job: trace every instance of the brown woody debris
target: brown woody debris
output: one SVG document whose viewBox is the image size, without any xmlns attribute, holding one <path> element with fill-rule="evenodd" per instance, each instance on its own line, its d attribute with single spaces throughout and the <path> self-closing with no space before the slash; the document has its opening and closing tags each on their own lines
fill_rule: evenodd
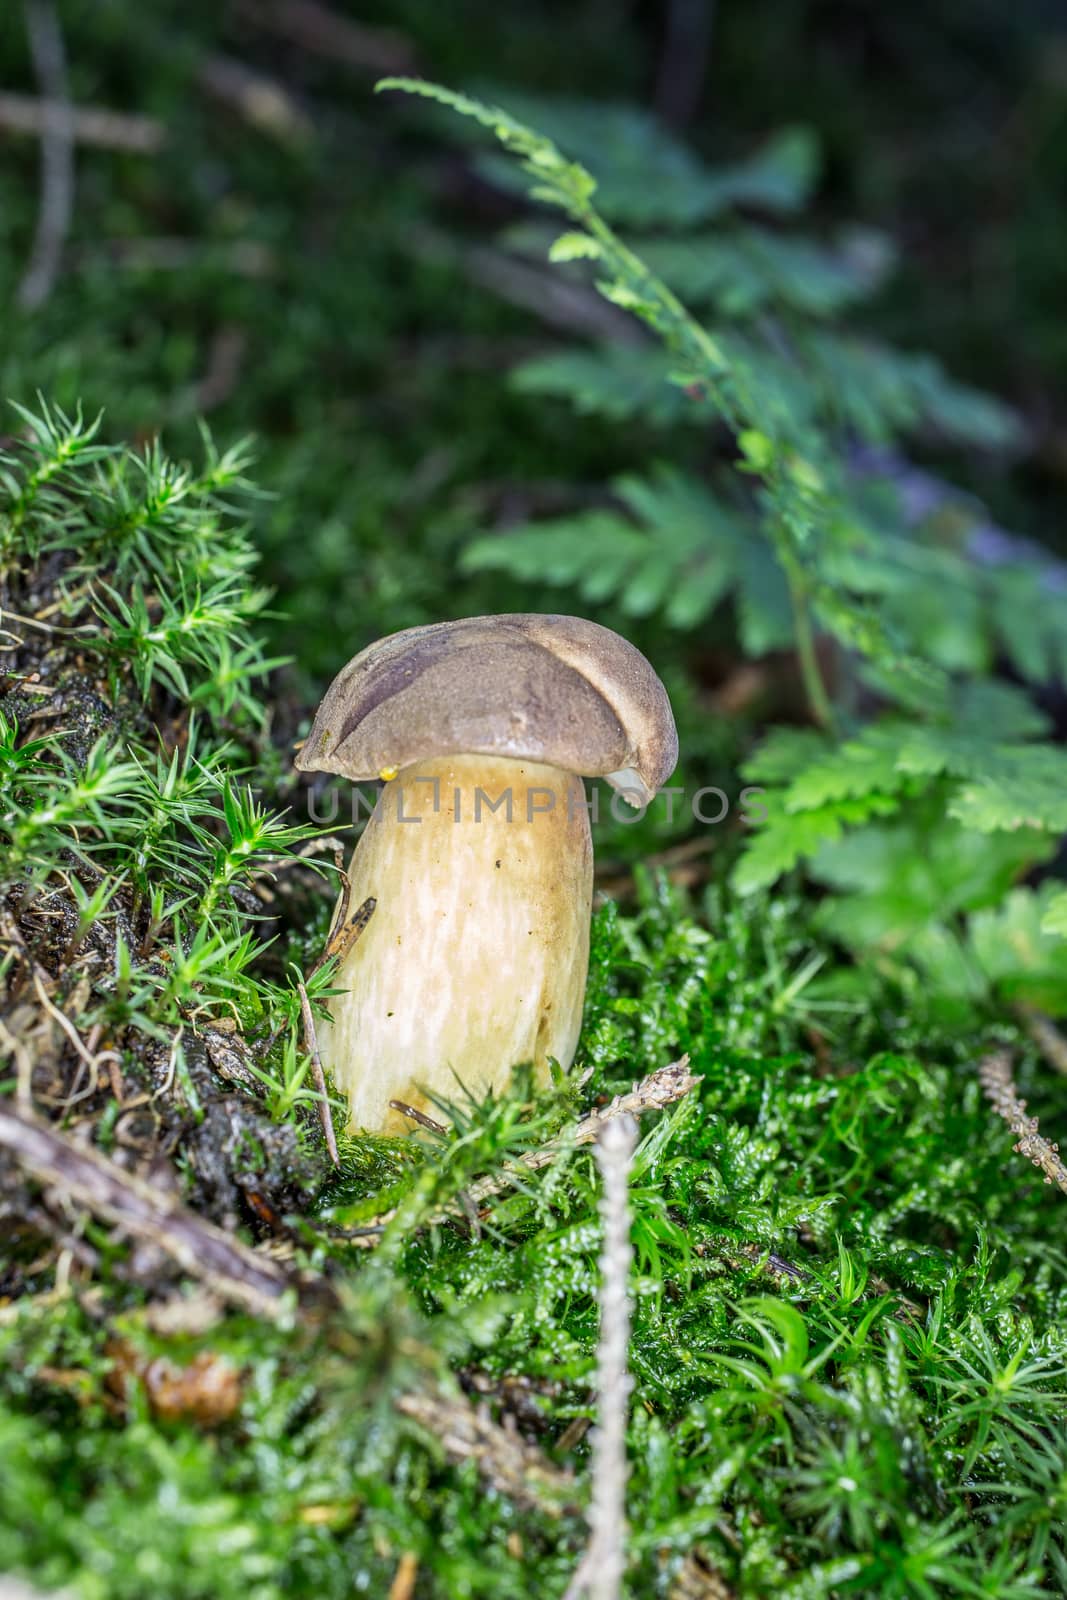
<svg viewBox="0 0 1067 1600">
<path fill-rule="evenodd" d="M 1058 1153 L 1059 1145 L 1050 1142 L 1038 1133 L 1038 1118 L 1026 1116 L 1026 1101 L 1019 1097 L 1012 1076 L 1010 1054 L 1006 1051 L 997 1051 L 986 1057 L 979 1065 L 979 1077 L 984 1091 L 997 1114 L 1007 1122 L 1013 1133 L 1019 1135 L 1019 1141 L 1012 1147 L 1044 1172 L 1046 1184 L 1055 1184 L 1067 1194 L 1067 1168 Z"/>
</svg>

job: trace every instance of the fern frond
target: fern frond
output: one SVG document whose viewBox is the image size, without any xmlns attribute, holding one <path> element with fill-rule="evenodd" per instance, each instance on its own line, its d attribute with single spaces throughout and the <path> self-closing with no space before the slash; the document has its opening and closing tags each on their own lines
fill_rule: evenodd
<svg viewBox="0 0 1067 1600">
<path fill-rule="evenodd" d="M 499 570 L 520 579 L 574 587 L 587 603 L 616 603 L 627 615 L 646 616 L 658 611 L 676 628 L 697 626 L 732 594 L 736 599 L 742 640 L 748 653 L 756 656 L 791 642 L 792 624 L 787 591 L 777 566 L 742 514 L 713 494 L 702 482 L 663 465 L 647 477 L 625 476 L 613 486 L 623 510 L 597 509 L 569 517 L 546 520 L 473 541 L 462 554 L 464 571 Z"/>
</svg>

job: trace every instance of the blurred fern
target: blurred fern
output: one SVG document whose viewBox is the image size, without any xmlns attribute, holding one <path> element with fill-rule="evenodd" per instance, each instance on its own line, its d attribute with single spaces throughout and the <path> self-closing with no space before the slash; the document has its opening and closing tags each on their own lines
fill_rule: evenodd
<svg viewBox="0 0 1067 1600">
<path fill-rule="evenodd" d="M 715 430 L 734 461 L 698 475 L 665 465 L 617 480 L 602 506 L 477 537 L 464 551 L 462 566 L 574 589 L 584 601 L 687 630 L 702 627 L 729 602 L 745 654 L 794 647 L 817 731 L 773 730 L 744 773 L 766 789 L 766 821 L 751 831 L 732 880 L 743 895 L 767 888 L 798 865 L 837 892 L 824 924 L 849 945 L 915 961 L 948 993 L 1024 990 L 1026 963 L 1037 988 L 1067 1004 L 1052 944 L 1067 928 L 1065 891 L 1004 900 L 1017 878 L 1051 859 L 1067 826 L 1067 754 L 1044 741 L 1048 726 L 1025 694 L 990 677 L 1004 656 L 1021 679 L 1038 684 L 1067 669 L 1067 610 L 1021 546 L 988 563 L 968 544 L 974 509 L 943 495 L 916 517 L 887 446 L 910 432 L 979 450 L 1018 450 L 1024 430 L 1008 407 L 951 379 L 932 357 L 896 350 L 833 326 L 834 319 L 875 291 L 891 263 L 884 241 L 848 232 L 829 243 L 744 218 L 747 210 L 782 219 L 807 202 L 818 165 L 811 145 L 791 132 L 736 168 L 715 170 L 637 113 L 511 97 L 548 137 L 503 110 L 421 81 L 388 80 L 382 85 L 432 98 L 489 129 L 518 163 L 532 199 L 566 214 L 570 230 L 553 239 L 538 222 L 510 230 L 512 248 L 543 251 L 562 272 L 592 277 L 595 289 L 654 337 L 541 356 L 518 367 L 512 380 L 521 391 L 566 399 L 582 414 Z M 1037 931 L 1008 971 L 988 959 L 990 916 Z M 817 631 L 835 640 L 834 685 L 828 684 Z M 618 237 L 613 222 L 652 231 L 633 248 Z M 712 311 L 707 325 L 685 308 L 679 294 Z M 597 172 L 564 157 L 554 139 Z"/>
<path fill-rule="evenodd" d="M 681 629 L 697 626 L 725 599 L 735 598 L 744 647 L 754 655 L 790 643 L 792 632 L 788 590 L 768 548 L 753 541 L 743 511 L 718 499 L 698 480 L 663 465 L 648 478 L 624 477 L 613 486 L 621 509 L 601 509 L 509 530 L 506 536 L 488 536 L 469 544 L 462 559 L 465 571 L 502 570 L 514 576 L 574 587 L 591 605 L 611 601 L 632 617 L 661 611 L 668 623 Z"/>
</svg>

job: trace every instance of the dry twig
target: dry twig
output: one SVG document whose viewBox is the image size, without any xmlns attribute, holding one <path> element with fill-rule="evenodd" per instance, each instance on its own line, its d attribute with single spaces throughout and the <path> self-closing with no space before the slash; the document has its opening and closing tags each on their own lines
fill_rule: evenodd
<svg viewBox="0 0 1067 1600">
<path fill-rule="evenodd" d="M 313 964 L 308 973 L 309 980 L 331 958 L 342 962 L 354 944 L 366 929 L 375 911 L 377 902 L 372 896 L 366 899 L 349 918 L 348 914 L 350 886 L 347 874 L 342 870 L 340 875 L 342 884 L 341 897 L 337 915 L 322 953 Z"/>
<path fill-rule="evenodd" d="M 153 154 L 160 149 L 166 136 L 165 126 L 153 118 L 117 112 L 105 107 L 66 105 L 60 101 L 12 93 L 0 93 L 0 131 L 42 137 L 64 113 L 69 118 L 71 137 L 76 143 L 133 153 Z"/>
<path fill-rule="evenodd" d="M 1026 1116 L 1026 1101 L 1019 1097 L 1011 1074 L 1011 1058 L 1007 1051 L 998 1051 L 989 1055 L 980 1063 L 978 1071 L 982 1087 L 997 1114 L 1003 1118 L 1020 1140 L 1012 1147 L 1044 1172 L 1046 1184 L 1055 1184 L 1067 1194 L 1067 1169 L 1058 1153 L 1058 1146 L 1038 1134 L 1038 1118 Z"/>
<path fill-rule="evenodd" d="M 720 1573 L 697 1554 L 690 1552 L 686 1557 L 675 1577 L 668 1600 L 737 1600 L 736 1593 L 727 1583 Z"/>
<path fill-rule="evenodd" d="M 560 276 L 555 271 L 490 246 L 461 247 L 433 228 L 419 227 L 410 231 L 409 240 L 412 250 L 430 262 L 458 267 L 475 283 L 491 291 L 507 303 L 532 312 L 548 326 L 587 337 L 605 339 L 635 347 L 643 344 L 646 340 L 630 319 L 586 284 Z"/>
<path fill-rule="evenodd" d="M 549 1164 L 563 1149 L 595 1143 L 606 1125 L 620 1118 L 634 1118 L 647 1111 L 660 1110 L 685 1096 L 703 1080 L 689 1071 L 688 1054 L 648 1075 L 627 1094 L 617 1096 L 606 1106 L 592 1109 L 574 1125 L 538 1150 L 529 1152 L 520 1157 L 519 1166 L 535 1171 Z M 511 1180 L 506 1173 L 471 1186 L 470 1194 L 477 1203 L 509 1187 Z"/>
<path fill-rule="evenodd" d="M 49 295 L 59 271 L 63 246 L 69 229 L 74 199 L 73 119 L 69 100 L 65 49 L 58 16 L 52 0 L 25 0 L 25 16 L 31 54 L 42 96 L 49 109 L 41 131 L 41 200 L 31 259 L 18 290 L 18 301 L 23 310 L 39 309 Z"/>
<path fill-rule="evenodd" d="M 401 1557 L 389 1589 L 387 1600 L 412 1600 L 418 1572 L 418 1559 L 413 1552 L 407 1551 Z"/>
<path fill-rule="evenodd" d="M 438 1137 L 445 1136 L 449 1131 L 446 1126 L 417 1108 L 397 1099 L 392 1099 L 389 1103 L 390 1108 L 394 1109 L 404 1116 Z"/>
<path fill-rule="evenodd" d="M 589 1515 L 590 1537 L 587 1549 L 567 1591 L 566 1600 L 585 1594 L 592 1600 L 619 1600 L 626 1561 L 625 1495 L 627 1478 L 626 1437 L 631 1382 L 628 1370 L 630 1323 L 629 1275 L 632 1258 L 630 1235 L 629 1176 L 638 1130 L 633 1117 L 624 1115 L 605 1124 L 597 1139 L 596 1156 L 603 1184 L 600 1208 L 605 1233 L 601 1255 L 600 1330 L 597 1358 L 598 1423 L 593 1438 L 593 1489 Z"/>
<path fill-rule="evenodd" d="M 0 1050 L 13 1056 L 16 1066 L 15 1103 L 20 1111 L 29 1113 L 32 1109 L 32 1088 L 33 1060 L 24 1042 L 17 1034 L 10 1031 L 4 1020 L 0 1017 Z"/>
</svg>

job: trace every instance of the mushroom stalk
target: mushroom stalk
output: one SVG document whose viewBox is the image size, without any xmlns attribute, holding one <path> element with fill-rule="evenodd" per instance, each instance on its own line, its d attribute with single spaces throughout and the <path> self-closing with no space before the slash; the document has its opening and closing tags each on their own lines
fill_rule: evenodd
<svg viewBox="0 0 1067 1600">
<path fill-rule="evenodd" d="M 411 763 L 386 785 L 349 864 L 352 905 L 375 898 L 374 916 L 337 971 L 335 985 L 347 992 L 330 1000 L 331 1023 L 318 1029 L 321 1059 L 350 1103 L 350 1127 L 400 1132 L 410 1125 L 388 1105 L 392 1099 L 433 1112 L 436 1097 L 452 1102 L 504 1089 L 516 1064 L 531 1061 L 543 1081 L 550 1057 L 567 1067 L 573 1059 L 581 1023 L 588 959 L 592 882 L 592 848 L 584 788 L 580 777 L 554 766 L 516 758 L 462 754 Z"/>
</svg>

